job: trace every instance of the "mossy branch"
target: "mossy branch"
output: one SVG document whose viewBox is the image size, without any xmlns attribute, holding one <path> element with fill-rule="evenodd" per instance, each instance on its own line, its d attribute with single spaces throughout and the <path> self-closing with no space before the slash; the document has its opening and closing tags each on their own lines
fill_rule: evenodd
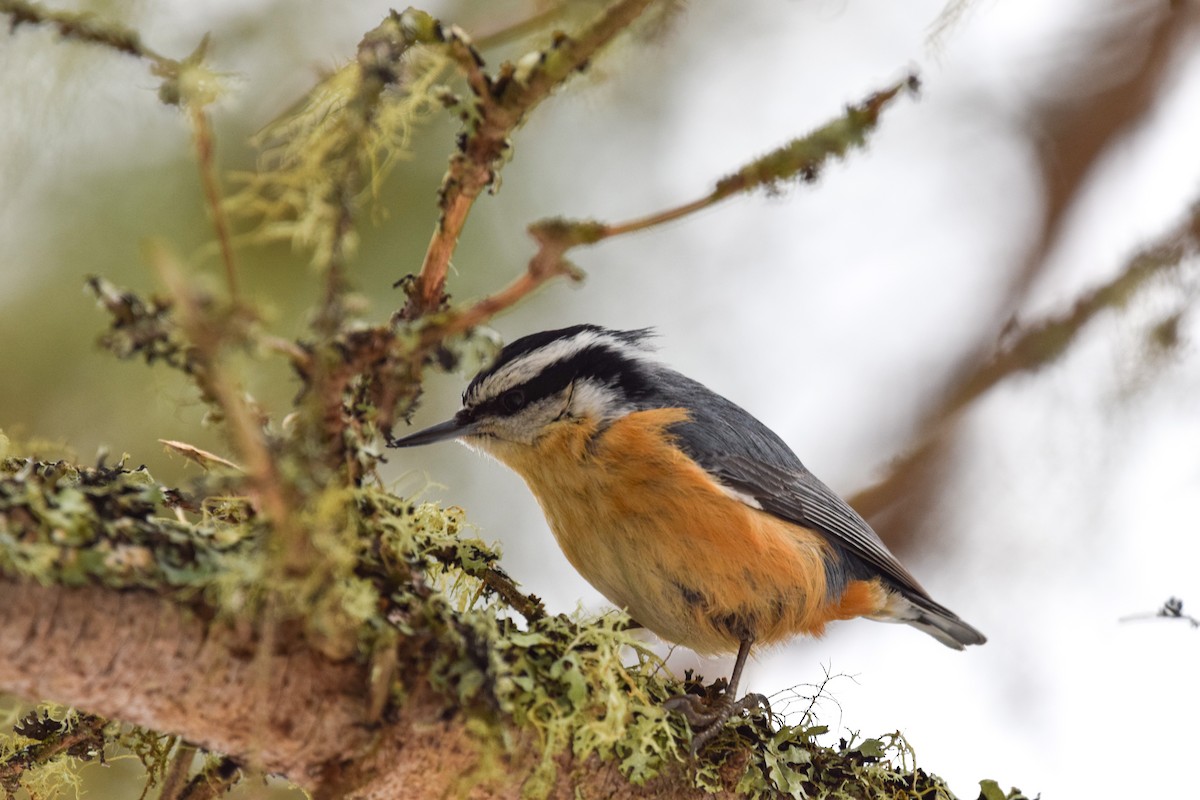
<svg viewBox="0 0 1200 800">
<path fill-rule="evenodd" d="M 43 767 L 62 756 L 92 758 L 102 753 L 106 740 L 104 732 L 107 721 L 95 715 L 69 712 L 63 720 L 52 719 L 48 714 L 33 710 L 12 727 L 15 735 L 32 742 L 0 759 L 0 785 L 10 797 L 20 789 L 22 776 L 29 770 Z"/>
<path fill-rule="evenodd" d="M 813 183 L 830 160 L 844 157 L 851 149 L 864 146 L 868 135 L 876 128 L 881 112 L 906 90 L 915 92 L 920 85 L 914 75 L 909 77 L 847 108 L 845 113 L 805 136 L 798 137 L 719 180 L 708 194 L 691 202 L 627 222 L 610 224 L 591 220 L 546 219 L 530 224 L 529 233 L 539 247 L 525 270 L 511 285 L 460 311 L 453 311 L 426 329 L 427 340 L 463 332 L 485 323 L 498 313 L 512 306 L 546 282 L 561 275 L 579 279 L 582 275 L 564 256 L 575 247 L 595 244 L 613 237 L 642 231 L 680 219 L 717 204 L 732 196 L 760 189 L 777 191 L 781 185 L 796 180 Z"/>
<path fill-rule="evenodd" d="M 157 62 L 168 61 L 144 45 L 138 32 L 121 25 L 99 19 L 91 15 L 74 12 L 53 11 L 38 3 L 25 0 L 0 0 L 0 13 L 8 14 L 11 20 L 10 29 L 14 31 L 23 25 L 52 27 L 63 39 L 107 47 L 116 51 Z"/>
<path fill-rule="evenodd" d="M 256 637 L 247 599 L 258 585 L 262 542 L 242 508 L 159 486 L 142 470 L 73 467 L 9 458 L 0 476 L 0 687 L 32 697 L 54 697 L 98 714 L 164 731 L 291 778 L 318 797 L 371 796 L 422 771 L 429 795 L 453 791 L 456 779 L 503 752 L 509 767 L 480 777 L 499 796 L 546 795 L 569 785 L 606 786 L 613 797 L 700 796 L 705 791 L 753 797 L 834 787 L 890 797 L 946 791 L 939 779 L 898 767 L 902 742 L 818 745 L 810 721 L 778 728 L 765 714 L 748 717 L 727 728 L 698 762 L 686 761 L 681 722 L 667 716 L 658 703 L 682 691 L 707 691 L 698 681 L 682 686 L 663 673 L 661 665 L 629 632 L 621 614 L 588 621 L 536 613 L 523 625 L 501 618 L 491 599 L 496 555 L 480 543 L 461 537 L 454 515 L 427 504 L 419 507 L 374 488 L 346 498 L 361 530 L 359 550 L 346 567 L 363 582 L 358 621 L 346 631 L 345 595 L 335 594 L 339 607 L 305 600 L 279 621 L 273 646 Z M 430 773 L 429 761 L 438 751 L 459 753 L 456 765 Z M 359 648 L 331 647 L 333 636 L 350 634 Z M 376 685 L 385 687 L 383 712 L 372 710 Z M 212 509 L 192 523 L 175 515 L 202 508 Z M 109 664 L 98 681 L 92 665 Z M 499 596 L 510 599 L 507 580 Z"/>
</svg>

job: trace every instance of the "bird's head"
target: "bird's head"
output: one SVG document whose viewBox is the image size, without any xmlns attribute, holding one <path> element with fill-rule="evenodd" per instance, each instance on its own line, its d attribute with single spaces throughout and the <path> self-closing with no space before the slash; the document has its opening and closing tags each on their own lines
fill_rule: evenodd
<svg viewBox="0 0 1200 800">
<path fill-rule="evenodd" d="M 645 341 L 651 335 L 649 330 L 618 331 L 587 324 L 528 335 L 506 345 L 491 365 L 476 375 L 463 394 L 463 407 L 452 419 L 393 441 L 392 447 L 410 447 L 451 439 L 491 452 L 506 445 L 532 445 L 559 425 L 589 422 L 602 426 L 641 407 L 653 389 L 652 364 Z"/>
</svg>

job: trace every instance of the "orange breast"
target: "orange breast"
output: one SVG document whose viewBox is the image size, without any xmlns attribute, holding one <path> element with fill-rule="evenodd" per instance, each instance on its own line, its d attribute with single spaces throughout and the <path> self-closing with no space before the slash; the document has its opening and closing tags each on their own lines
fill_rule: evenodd
<svg viewBox="0 0 1200 800">
<path fill-rule="evenodd" d="M 744 637 L 767 643 L 799 633 L 819 635 L 827 621 L 877 613 L 886 603 L 886 592 L 878 581 L 849 583 L 839 597 L 830 597 L 824 562 L 834 554 L 822 535 L 748 506 L 730 496 L 699 466 L 674 445 L 665 428 L 687 418 L 682 409 L 660 409 L 629 414 L 598 434 L 595 422 L 561 421 L 533 446 L 492 442 L 487 449 L 523 476 L 543 508 L 556 539 L 575 568 L 606 597 L 663 638 L 706 652 L 733 650 Z"/>
</svg>

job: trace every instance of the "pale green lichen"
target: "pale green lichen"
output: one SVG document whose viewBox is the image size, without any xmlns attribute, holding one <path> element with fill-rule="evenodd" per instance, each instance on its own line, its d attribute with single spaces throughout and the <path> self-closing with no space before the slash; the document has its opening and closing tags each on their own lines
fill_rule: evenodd
<svg viewBox="0 0 1200 800">
<path fill-rule="evenodd" d="M 257 170 L 232 175 L 244 187 L 225 202 L 229 211 L 254 225 L 242 240 L 257 243 L 281 241 L 312 251 L 314 264 L 327 264 L 347 205 L 356 201 L 360 185 L 371 198 L 377 198 L 384 180 L 395 165 L 408 157 L 413 129 L 439 108 L 438 83 L 450 61 L 435 48 L 411 48 L 389 66 L 395 73 L 381 82 L 378 71 L 366 69 L 361 61 L 354 61 L 329 75 L 308 94 L 298 109 L 288 113 L 264 129 L 255 139 L 262 153 Z"/>
<path fill-rule="evenodd" d="M 177 737 L 157 733 L 137 726 L 123 725 L 52 703 L 39 703 L 31 706 L 15 705 L 0 732 L 0 787 L 10 799 L 24 795 L 37 800 L 83 796 L 85 784 L 79 769 L 87 763 L 107 764 L 120 759 L 136 759 L 146 776 L 143 795 L 161 782 L 180 743 Z"/>
</svg>

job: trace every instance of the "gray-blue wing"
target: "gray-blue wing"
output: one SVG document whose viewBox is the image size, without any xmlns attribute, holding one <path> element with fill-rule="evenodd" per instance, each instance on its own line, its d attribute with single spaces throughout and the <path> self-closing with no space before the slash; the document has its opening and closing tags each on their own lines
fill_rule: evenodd
<svg viewBox="0 0 1200 800">
<path fill-rule="evenodd" d="M 724 485 L 754 499 L 766 512 L 822 533 L 841 555 L 848 556 L 846 566 L 849 578 L 867 578 L 877 575 L 918 605 L 940 612 L 951 613 L 931 599 L 913 576 L 904 568 L 861 516 L 809 471 L 778 436 L 743 409 L 700 384 L 672 371 L 671 380 L 659 384 L 672 387 L 657 399 L 665 405 L 687 408 L 692 420 L 671 427 L 681 449 Z"/>
</svg>

